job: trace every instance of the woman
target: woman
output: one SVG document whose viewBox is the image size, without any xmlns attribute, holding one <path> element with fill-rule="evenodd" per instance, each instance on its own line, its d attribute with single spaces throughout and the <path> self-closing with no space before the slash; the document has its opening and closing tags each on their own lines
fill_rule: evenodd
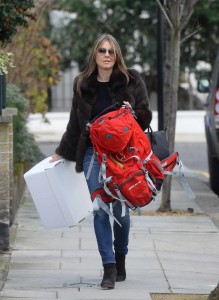
<svg viewBox="0 0 219 300">
<path fill-rule="evenodd" d="M 95 42 L 89 58 L 87 66 L 83 72 L 77 76 L 74 82 L 74 93 L 72 107 L 68 124 L 66 130 L 56 151 L 51 161 L 59 160 L 63 157 L 68 160 L 76 161 L 76 171 L 87 173 L 93 153 L 93 148 L 86 128 L 86 124 L 100 113 L 106 108 L 115 103 L 119 104 L 120 106 L 124 104 L 129 105 L 133 108 L 137 116 L 137 120 L 142 129 L 145 130 L 151 122 L 152 114 L 149 106 L 149 102 L 145 85 L 137 71 L 126 68 L 118 42 L 111 35 L 105 34 L 99 37 Z M 128 207 L 125 216 L 121 217 L 121 206 L 118 202 L 113 208 L 113 213 L 122 226 L 121 228 L 115 221 L 113 225 L 114 242 L 112 236 L 112 231 L 108 214 L 100 207 L 94 214 L 94 226 L 98 247 L 101 257 L 104 269 L 104 275 L 101 284 L 102 289 L 111 289 L 115 287 L 115 281 L 123 281 L 126 279 L 125 258 L 128 251 L 128 242 L 130 222 Z M 103 186 L 98 182 L 99 166 L 96 158 L 87 182 L 90 194 Z"/>
</svg>

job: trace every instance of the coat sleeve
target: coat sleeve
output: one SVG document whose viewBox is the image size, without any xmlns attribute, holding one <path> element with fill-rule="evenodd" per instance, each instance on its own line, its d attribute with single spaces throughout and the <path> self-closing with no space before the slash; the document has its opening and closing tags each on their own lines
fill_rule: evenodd
<svg viewBox="0 0 219 300">
<path fill-rule="evenodd" d="M 66 129 L 66 130 L 62 137 L 59 145 L 55 151 L 55 152 L 63 157 L 68 160 L 72 161 L 76 161 L 76 156 L 77 146 L 79 138 L 81 131 L 78 118 L 77 109 L 77 100 L 76 93 L 74 93 L 73 101 L 69 119 Z"/>
<path fill-rule="evenodd" d="M 135 97 L 135 107 L 132 108 L 135 110 L 137 116 L 137 120 L 140 126 L 143 130 L 146 130 L 150 124 L 150 123 L 152 119 L 152 112 L 150 108 L 149 98 L 148 95 L 147 91 L 146 86 L 140 74 L 136 71 L 134 71 L 134 76 L 136 80 L 134 91 Z"/>
</svg>

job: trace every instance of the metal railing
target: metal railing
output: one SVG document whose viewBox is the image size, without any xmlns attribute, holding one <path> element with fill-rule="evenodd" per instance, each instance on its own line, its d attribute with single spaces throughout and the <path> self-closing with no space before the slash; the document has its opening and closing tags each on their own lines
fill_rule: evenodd
<svg viewBox="0 0 219 300">
<path fill-rule="evenodd" d="M 2 108 L 3 110 L 6 106 L 6 75 L 0 75 L 0 117 L 2 114 Z"/>
</svg>

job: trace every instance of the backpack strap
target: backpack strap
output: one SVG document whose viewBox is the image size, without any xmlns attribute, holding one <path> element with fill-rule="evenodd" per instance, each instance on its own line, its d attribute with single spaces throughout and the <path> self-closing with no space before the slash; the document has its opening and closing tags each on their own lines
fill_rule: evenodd
<svg viewBox="0 0 219 300">
<path fill-rule="evenodd" d="M 112 213 L 108 205 L 103 202 L 101 196 L 99 195 L 97 195 L 94 200 L 95 201 L 93 201 L 96 212 L 99 208 L 99 207 L 103 209 L 106 213 L 116 221 L 121 228 L 122 226 Z"/>
<path fill-rule="evenodd" d="M 179 180 L 181 185 L 190 199 L 192 200 L 196 198 L 196 197 L 184 176 L 184 167 L 182 162 L 179 158 L 178 156 L 177 161 L 178 166 L 179 164 Z"/>
<path fill-rule="evenodd" d="M 179 171 L 178 172 L 174 171 L 164 171 L 164 174 L 167 175 L 177 175 L 179 177 L 179 181 L 182 187 L 186 193 L 188 197 L 188 198 L 192 200 L 196 198 L 196 197 L 188 183 L 185 177 L 184 172 L 184 167 L 182 161 L 181 161 L 178 156 L 176 159 L 176 163 L 179 167 Z"/>
<path fill-rule="evenodd" d="M 90 176 L 94 162 L 96 153 L 95 155 L 95 151 L 94 150 L 90 161 L 90 162 L 87 173 L 85 178 L 87 179 L 85 180 L 88 180 Z"/>
<path fill-rule="evenodd" d="M 122 205 L 122 208 L 124 211 L 125 207 L 125 202 L 133 212 L 135 210 L 137 209 L 122 195 L 122 194 L 117 185 L 114 185 L 114 188 L 117 195 L 119 199 L 117 200 L 120 201 Z M 125 214 L 123 211 L 122 216 L 126 215 Z"/>
<path fill-rule="evenodd" d="M 102 161 L 100 167 L 100 171 L 99 178 L 101 181 L 99 182 L 103 182 L 107 179 L 106 176 L 106 162 L 107 156 L 106 154 L 102 154 Z"/>
<path fill-rule="evenodd" d="M 152 149 L 151 151 L 147 157 L 141 162 L 144 164 L 145 164 L 150 160 L 153 153 Z"/>
<path fill-rule="evenodd" d="M 160 192 L 156 187 L 151 179 L 149 175 L 149 172 L 142 166 L 141 168 L 145 175 L 145 178 L 148 184 L 148 185 L 152 192 L 152 199 L 154 196 L 154 199 L 159 192 Z"/>
</svg>

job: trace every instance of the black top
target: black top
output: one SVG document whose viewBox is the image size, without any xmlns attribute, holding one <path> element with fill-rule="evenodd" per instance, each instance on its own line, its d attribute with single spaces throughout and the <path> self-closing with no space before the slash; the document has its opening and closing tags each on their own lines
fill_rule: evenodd
<svg viewBox="0 0 219 300">
<path fill-rule="evenodd" d="M 110 82 L 98 82 L 98 87 L 96 101 L 92 108 L 91 115 L 91 120 L 92 120 L 97 116 L 105 109 L 112 104 L 112 100 L 109 94 L 109 89 L 108 91 L 109 83 Z"/>
<path fill-rule="evenodd" d="M 112 104 L 112 100 L 109 94 L 109 89 L 108 91 L 109 83 L 110 82 L 98 82 L 97 89 L 98 87 L 96 101 L 92 108 L 91 115 L 91 120 L 92 120 L 97 116 L 105 109 Z M 90 137 L 88 139 L 88 146 L 92 146 L 92 143 Z"/>
</svg>

